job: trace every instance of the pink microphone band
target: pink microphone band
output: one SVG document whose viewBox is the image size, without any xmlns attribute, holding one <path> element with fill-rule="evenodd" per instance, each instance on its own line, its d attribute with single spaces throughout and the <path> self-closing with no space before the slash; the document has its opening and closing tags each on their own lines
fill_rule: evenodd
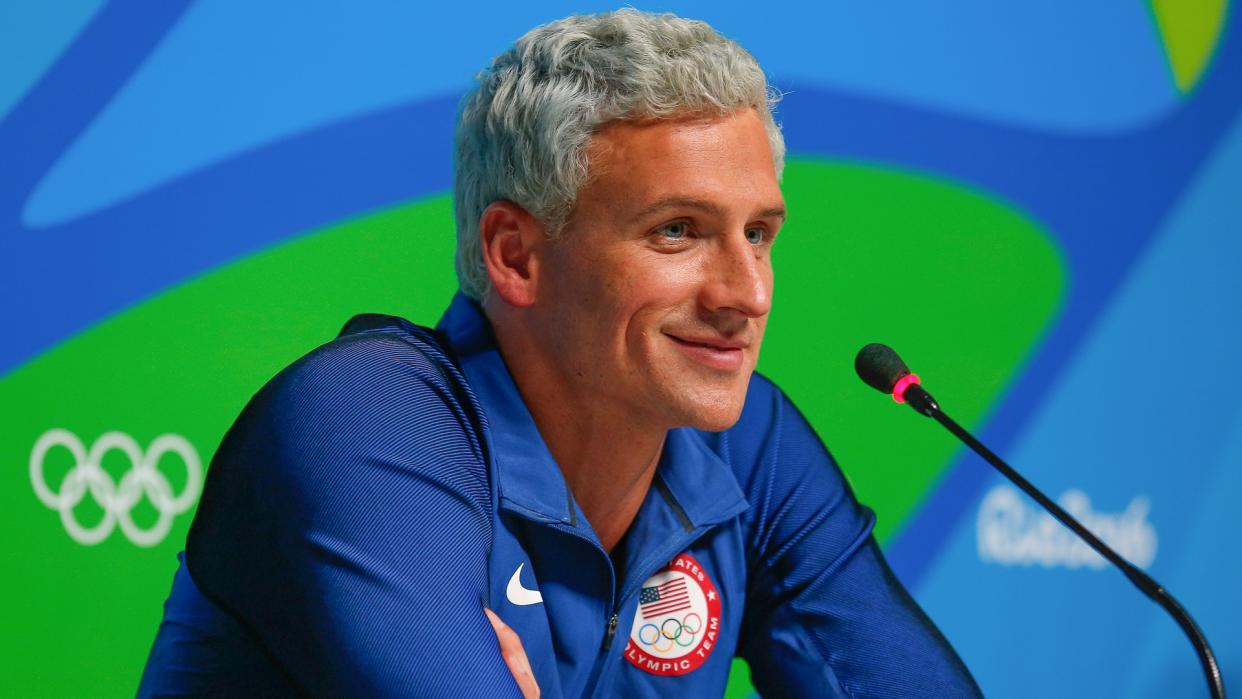
<svg viewBox="0 0 1242 699">
<path fill-rule="evenodd" d="M 905 402 L 904 394 L 912 384 L 920 384 L 920 378 L 916 375 L 911 373 L 904 376 L 896 382 L 893 388 L 892 395 L 894 400 L 899 404 Z"/>
</svg>

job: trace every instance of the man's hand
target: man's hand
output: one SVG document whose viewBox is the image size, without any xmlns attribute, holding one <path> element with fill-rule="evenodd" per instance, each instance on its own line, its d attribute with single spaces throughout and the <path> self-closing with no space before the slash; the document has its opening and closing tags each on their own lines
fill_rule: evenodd
<svg viewBox="0 0 1242 699">
<path fill-rule="evenodd" d="M 484 611 L 492 625 L 497 636 L 502 656 L 521 690 L 525 699 L 538 699 L 541 694 L 519 636 L 494 613 L 485 607 Z"/>
</svg>

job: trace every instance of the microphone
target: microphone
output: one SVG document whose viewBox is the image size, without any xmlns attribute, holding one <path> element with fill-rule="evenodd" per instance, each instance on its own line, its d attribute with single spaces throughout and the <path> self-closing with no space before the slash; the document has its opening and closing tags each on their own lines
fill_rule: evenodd
<svg viewBox="0 0 1242 699">
<path fill-rule="evenodd" d="M 855 368 L 860 378 L 870 386 L 893 397 L 897 403 L 905 403 L 922 415 L 933 418 L 992 465 L 1098 553 L 1118 568 L 1132 583 L 1173 617 L 1194 646 L 1207 680 L 1211 697 L 1215 699 L 1225 698 L 1223 680 L 1218 664 L 1206 638 L 1190 615 L 1173 596 L 1142 570 L 1125 560 L 1063 509 L 1031 484 L 1006 463 L 943 412 L 935 399 L 922 386 L 919 377 L 911 372 L 894 350 L 880 343 L 871 343 L 861 349 L 855 359 Z"/>
</svg>

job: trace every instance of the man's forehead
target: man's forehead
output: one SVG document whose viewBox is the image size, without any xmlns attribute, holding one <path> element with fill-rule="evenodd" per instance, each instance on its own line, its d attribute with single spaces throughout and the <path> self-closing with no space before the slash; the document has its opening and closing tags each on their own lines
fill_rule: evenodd
<svg viewBox="0 0 1242 699">
<path fill-rule="evenodd" d="M 783 218 L 784 208 L 767 133 L 755 111 L 749 108 L 724 115 L 690 114 L 687 118 L 613 122 L 593 135 L 589 155 L 590 178 L 586 188 L 600 194 L 616 193 L 611 190 L 624 190 L 629 195 L 617 203 L 646 214 L 669 208 L 698 208 L 710 213 L 719 213 L 721 199 L 743 200 L 728 203 L 748 203 L 759 216 Z"/>
</svg>

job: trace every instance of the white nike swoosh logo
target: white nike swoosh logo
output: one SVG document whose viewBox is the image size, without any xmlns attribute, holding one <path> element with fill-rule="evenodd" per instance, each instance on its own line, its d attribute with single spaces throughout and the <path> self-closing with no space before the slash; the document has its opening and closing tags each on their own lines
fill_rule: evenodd
<svg viewBox="0 0 1242 699">
<path fill-rule="evenodd" d="M 506 590 L 506 595 L 508 599 L 513 605 L 525 606 L 543 602 L 541 593 L 537 590 L 533 590 L 523 587 L 520 580 L 520 576 L 524 563 L 518 565 L 518 567 L 508 582 Z"/>
</svg>

